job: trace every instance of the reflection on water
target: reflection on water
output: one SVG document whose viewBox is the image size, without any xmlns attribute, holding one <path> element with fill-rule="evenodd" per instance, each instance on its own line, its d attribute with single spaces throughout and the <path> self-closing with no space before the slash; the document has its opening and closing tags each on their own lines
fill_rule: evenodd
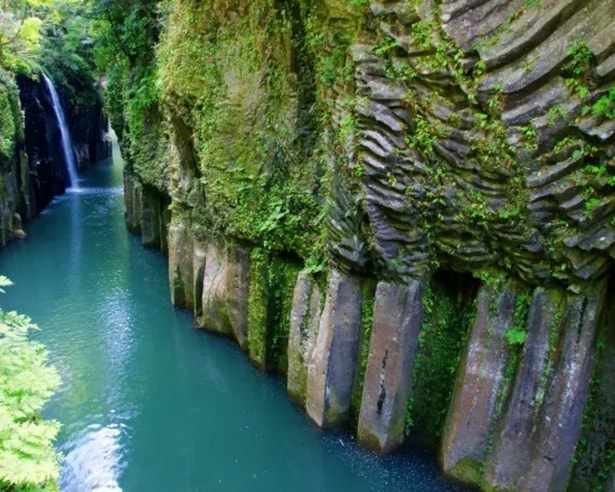
<svg viewBox="0 0 615 492">
<path fill-rule="evenodd" d="M 28 226 L 29 240 L 12 244 L 0 253 L 0 272 L 16 282 L 0 300 L 3 307 L 29 314 L 43 330 L 35 336 L 49 347 L 50 357 L 62 375 L 62 387 L 45 410 L 45 415 L 63 423 L 57 444 L 65 459 L 60 485 L 65 492 L 115 491 L 136 492 L 236 491 L 298 492 L 333 491 L 457 491 L 441 479 L 431 456 L 402 453 L 383 458 L 357 448 L 351 435 L 343 432 L 320 432 L 309 423 L 304 413 L 289 402 L 282 379 L 260 373 L 231 341 L 192 329 L 191 315 L 170 307 L 166 261 L 159 253 L 142 248 L 139 238 L 127 234 L 123 216 L 124 207 L 121 195 L 122 169 L 110 161 L 96 166 L 83 177 L 80 189 L 57 198 L 45 214 Z"/>
<path fill-rule="evenodd" d="M 122 470 L 122 451 L 120 442 L 121 428 L 117 425 L 102 427 L 96 424 L 91 424 L 87 429 L 84 434 L 73 443 L 73 449 L 66 454 L 60 487 L 67 492 L 121 491 L 118 481 Z"/>
</svg>

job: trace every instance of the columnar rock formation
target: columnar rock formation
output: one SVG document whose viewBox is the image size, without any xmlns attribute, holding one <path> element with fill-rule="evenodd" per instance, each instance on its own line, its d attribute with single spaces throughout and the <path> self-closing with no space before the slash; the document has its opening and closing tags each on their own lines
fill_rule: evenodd
<svg viewBox="0 0 615 492">
<path fill-rule="evenodd" d="M 615 2 L 611 0 L 440 0 L 232 2 L 172 0 L 159 46 L 160 125 L 143 140 L 155 162 L 131 158 L 125 187 L 129 228 L 142 232 L 145 244 L 168 250 L 172 301 L 194 311 L 198 326 L 233 337 L 259 366 L 287 373 L 289 394 L 319 426 L 353 424 L 360 443 L 384 452 L 396 448 L 410 432 L 437 443 L 443 469 L 449 476 L 493 490 L 565 490 L 569 483 L 580 489 L 599 484 L 607 489 L 615 482 L 615 390 L 607 372 L 613 367 L 613 279 L 615 252 Z"/>
</svg>

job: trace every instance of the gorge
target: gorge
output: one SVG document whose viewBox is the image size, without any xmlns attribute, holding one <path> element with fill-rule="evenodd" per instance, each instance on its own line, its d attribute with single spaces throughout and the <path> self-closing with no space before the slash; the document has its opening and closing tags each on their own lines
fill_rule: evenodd
<svg viewBox="0 0 615 492">
<path fill-rule="evenodd" d="M 289 396 L 318 427 L 350 427 L 361 446 L 386 454 L 411 441 L 436 451 L 446 477 L 487 490 L 615 490 L 615 309 L 611 301 L 615 296 L 615 0 L 262 0 L 166 0 L 162 2 L 106 2 L 108 56 L 115 64 L 107 77 L 107 109 L 126 160 L 123 182 L 127 225 L 144 245 L 167 254 L 171 304 L 192 312 L 195 326 L 233 339 L 257 367 L 284 375 Z M 24 80 L 20 85 L 25 113 L 25 139 L 14 155 L 28 148 L 28 98 L 35 86 Z M 13 214 L 3 211 L 3 230 L 10 235 Z"/>
</svg>

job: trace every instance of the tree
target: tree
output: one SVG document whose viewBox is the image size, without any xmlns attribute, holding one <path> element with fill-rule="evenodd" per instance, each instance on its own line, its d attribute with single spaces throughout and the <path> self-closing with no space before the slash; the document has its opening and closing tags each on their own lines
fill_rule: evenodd
<svg viewBox="0 0 615 492">
<path fill-rule="evenodd" d="M 29 73 L 37 66 L 34 57 L 39 47 L 40 29 L 44 19 L 52 15 L 53 9 L 50 0 L 0 0 L 0 67 L 8 70 Z"/>
<path fill-rule="evenodd" d="M 60 381 L 57 371 L 48 364 L 48 353 L 42 344 L 28 339 L 28 331 L 39 329 L 28 317 L 12 311 L 7 313 L 0 308 L 0 490 L 21 491 L 55 490 L 59 471 L 59 456 L 52 444 L 61 426 L 57 421 L 40 419 L 40 412 L 43 406 L 56 390 Z M 13 284 L 5 277 L 0 275 L 0 293 L 5 291 L 1 288 Z"/>
</svg>

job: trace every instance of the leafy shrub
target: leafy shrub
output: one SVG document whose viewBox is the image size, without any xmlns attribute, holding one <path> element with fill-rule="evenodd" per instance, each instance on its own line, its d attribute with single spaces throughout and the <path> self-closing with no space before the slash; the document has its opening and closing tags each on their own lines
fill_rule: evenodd
<svg viewBox="0 0 615 492">
<path fill-rule="evenodd" d="M 22 491 L 55 490 L 59 471 L 59 456 L 53 448 L 53 442 L 61 425 L 57 421 L 43 420 L 39 417 L 42 407 L 55 391 L 60 381 L 56 370 L 47 364 L 48 353 L 41 343 L 27 339 L 28 331 L 39 329 L 29 318 L 13 311 L 7 312 L 0 310 L 0 490 Z M 10 281 L 4 276 L 0 276 L 0 287 L 11 285 Z"/>
</svg>

